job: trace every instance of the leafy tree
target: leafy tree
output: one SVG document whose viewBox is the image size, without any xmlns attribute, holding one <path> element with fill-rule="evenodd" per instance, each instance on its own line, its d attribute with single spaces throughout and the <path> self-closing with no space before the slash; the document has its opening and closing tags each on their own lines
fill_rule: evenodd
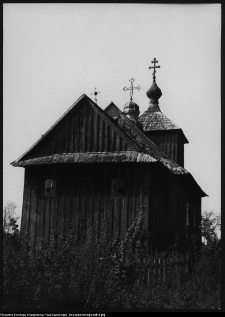
<svg viewBox="0 0 225 317">
<path fill-rule="evenodd" d="M 15 232 L 16 228 L 18 231 L 18 226 L 16 223 L 20 217 L 20 216 L 17 215 L 16 208 L 18 207 L 14 202 L 10 201 L 9 200 L 3 208 L 3 230 L 8 233 L 10 233 Z"/>
<path fill-rule="evenodd" d="M 216 214 L 213 210 L 209 211 L 205 210 L 206 211 L 203 211 L 201 219 L 201 227 L 202 235 L 207 240 L 207 244 L 209 242 L 217 241 L 218 240 L 217 231 L 221 229 L 221 218 L 220 214 Z"/>
</svg>

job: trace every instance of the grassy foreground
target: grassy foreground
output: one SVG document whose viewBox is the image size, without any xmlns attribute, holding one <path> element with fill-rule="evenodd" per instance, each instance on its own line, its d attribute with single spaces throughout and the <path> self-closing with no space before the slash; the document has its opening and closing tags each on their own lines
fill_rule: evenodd
<svg viewBox="0 0 225 317">
<path fill-rule="evenodd" d="M 90 235 L 91 239 L 84 244 L 75 247 L 72 228 L 69 236 L 58 236 L 56 230 L 52 229 L 51 241 L 48 246 L 44 241 L 39 241 L 38 248 L 34 251 L 28 237 L 21 238 L 18 234 L 4 234 L 3 239 L 3 300 L 5 309 L 29 309 L 33 310 L 44 309 L 81 309 L 85 308 L 98 309 L 194 309 L 217 309 L 221 307 L 220 298 L 221 250 L 218 244 L 212 243 L 206 246 L 202 246 L 201 250 L 192 257 L 192 273 L 185 273 L 177 279 L 175 274 L 168 275 L 166 282 L 156 279 L 152 274 L 149 278 L 149 283 L 146 283 L 147 270 L 149 266 L 148 260 L 150 256 L 145 241 L 146 236 L 143 227 L 143 218 L 141 213 L 128 230 L 122 243 L 116 237 L 112 240 L 107 240 L 107 226 L 101 236 L 96 236 L 94 228 Z"/>
</svg>

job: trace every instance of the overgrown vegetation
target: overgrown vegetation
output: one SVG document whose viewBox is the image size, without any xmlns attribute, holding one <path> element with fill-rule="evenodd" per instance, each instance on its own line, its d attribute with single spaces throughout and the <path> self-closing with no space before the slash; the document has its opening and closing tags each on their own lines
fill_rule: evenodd
<svg viewBox="0 0 225 317">
<path fill-rule="evenodd" d="M 216 214 L 213 210 L 207 211 L 208 210 L 204 210 L 202 214 L 201 225 L 201 229 L 202 235 L 206 240 L 209 243 L 218 241 L 218 234 L 217 236 L 218 231 L 221 232 L 221 216 L 220 214 Z"/>
<path fill-rule="evenodd" d="M 146 282 L 148 274 L 150 256 L 147 245 L 147 236 L 144 230 L 143 211 L 141 211 L 121 242 L 118 236 L 109 241 L 108 237 L 107 221 L 103 223 L 101 227 L 106 229 L 98 237 L 97 230 L 99 224 L 97 216 L 94 228 L 89 230 L 89 240 L 75 247 L 74 233 L 72 224 L 69 236 L 58 236 L 56 230 L 52 228 L 50 245 L 46 244 L 43 240 L 39 242 L 35 251 L 29 237 L 20 237 L 17 231 L 12 234 L 4 233 L 3 273 L 4 281 L 4 308 L 11 309 L 67 309 L 72 308 L 80 309 L 84 308 L 119 309 L 211 309 L 220 309 L 220 273 L 221 269 L 220 256 L 220 246 L 214 242 L 202 247 L 200 252 L 195 252 L 191 258 L 192 271 L 184 273 L 178 277 L 173 267 L 165 282 L 152 274 L 149 277 L 149 283 Z M 176 245 L 169 248 L 177 252 Z"/>
<path fill-rule="evenodd" d="M 13 232 L 12 227 L 13 229 L 13 225 L 18 227 L 18 225 L 16 223 L 20 217 L 18 215 L 16 211 L 17 207 L 18 207 L 14 202 L 10 201 L 9 200 L 3 208 L 3 231 L 6 231 L 7 233 L 11 233 Z"/>
</svg>

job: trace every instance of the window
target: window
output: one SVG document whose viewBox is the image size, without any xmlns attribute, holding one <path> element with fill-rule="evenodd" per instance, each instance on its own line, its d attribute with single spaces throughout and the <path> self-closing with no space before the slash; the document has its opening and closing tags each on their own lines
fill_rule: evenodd
<svg viewBox="0 0 225 317">
<path fill-rule="evenodd" d="M 56 193 L 56 181 L 52 179 L 49 179 L 45 181 L 45 197 L 55 197 Z"/>
<path fill-rule="evenodd" d="M 117 197 L 119 197 L 124 196 L 125 192 L 124 184 L 124 180 L 120 179 L 114 179 L 112 182 L 112 196 Z"/>
</svg>

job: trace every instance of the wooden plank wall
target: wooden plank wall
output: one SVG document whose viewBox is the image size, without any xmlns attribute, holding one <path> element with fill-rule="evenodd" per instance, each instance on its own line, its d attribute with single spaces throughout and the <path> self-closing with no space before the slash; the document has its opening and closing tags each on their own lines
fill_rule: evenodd
<svg viewBox="0 0 225 317">
<path fill-rule="evenodd" d="M 171 183 L 170 194 L 170 206 L 172 222 L 170 222 L 171 228 L 171 237 L 172 237 L 179 232 L 180 246 L 183 245 L 182 247 L 187 247 L 186 242 L 186 218 L 187 202 L 189 205 L 189 220 L 188 231 L 191 238 L 192 233 L 197 233 L 199 246 L 201 242 L 201 231 L 199 227 L 201 222 L 201 197 L 196 195 L 191 189 L 187 190 L 181 180 Z M 194 216 L 195 218 L 195 227 L 194 224 Z"/>
<path fill-rule="evenodd" d="M 184 147 L 183 140 L 179 132 L 180 131 L 155 131 L 153 132 L 145 132 L 145 133 L 159 148 L 171 158 L 183 167 L 184 165 Z"/>
<path fill-rule="evenodd" d="M 22 224 L 22 231 L 28 230 L 33 233 L 37 233 L 35 237 L 37 239 L 44 238 L 48 243 L 50 239 L 51 217 L 60 234 L 63 233 L 63 227 L 68 232 L 71 224 L 73 221 L 76 234 L 76 240 L 78 241 L 83 233 L 87 240 L 88 225 L 94 226 L 96 219 L 98 213 L 100 224 L 104 217 L 109 217 L 109 234 L 112 236 L 118 231 L 121 238 L 125 235 L 127 228 L 131 225 L 141 208 L 141 204 L 148 203 L 148 176 L 145 169 L 137 169 L 136 165 L 132 163 L 125 164 L 119 163 L 107 163 L 103 164 L 85 164 L 53 166 L 48 166 L 26 167 L 23 211 Z M 121 197 L 112 197 L 112 180 L 117 178 L 125 180 L 125 194 Z M 56 180 L 56 190 L 57 196 L 52 198 L 44 197 L 44 192 L 45 180 L 52 178 Z M 147 180 L 146 187 L 142 185 L 144 177 Z"/>
<path fill-rule="evenodd" d="M 169 173 L 165 170 L 156 167 L 151 170 L 149 170 L 148 175 L 149 182 L 148 183 L 148 193 L 146 201 L 146 205 L 148 210 L 148 224 L 146 227 L 147 231 L 150 232 L 150 243 L 152 251 L 155 252 L 156 248 L 161 251 L 168 242 L 168 237 L 172 230 L 173 222 L 172 213 L 173 209 L 170 206 L 171 201 L 171 196 L 170 189 L 171 181 Z"/>
<path fill-rule="evenodd" d="M 55 154 L 82 152 L 108 152 L 126 150 L 130 150 L 129 145 L 116 132 L 110 123 L 104 121 L 98 111 L 89 104 L 85 103 L 76 108 L 67 119 L 62 120 L 58 126 L 32 151 L 30 153 L 29 157 L 36 156 L 43 156 Z"/>
<path fill-rule="evenodd" d="M 23 207 L 21 223 L 21 230 L 25 235 L 29 230 L 29 220 L 30 210 L 31 196 L 30 198 L 31 184 L 32 174 L 30 173 L 30 169 L 25 169 L 24 185 L 23 202 Z"/>
<path fill-rule="evenodd" d="M 201 223 L 201 198 L 196 195 L 192 192 L 189 192 L 188 198 L 189 204 L 189 217 L 190 235 L 193 231 L 196 235 L 197 233 L 197 241 L 198 245 L 201 245 L 201 231 L 200 227 Z"/>
<path fill-rule="evenodd" d="M 80 164 L 64 164 L 56 166 L 39 166 L 26 168 L 25 179 L 23 211 L 21 229 L 24 232 L 36 233 L 34 239 L 44 238 L 48 243 L 50 239 L 51 219 L 55 224 L 57 229 L 61 235 L 64 229 L 67 235 L 72 222 L 75 233 L 75 238 L 77 242 L 84 236 L 86 240 L 90 239 L 89 229 L 96 224 L 96 213 L 100 221 L 99 228 L 102 220 L 107 216 L 109 227 L 109 235 L 114 236 L 117 231 L 122 239 L 127 229 L 132 223 L 140 210 L 142 205 L 146 206 L 145 230 L 154 234 L 150 241 L 152 246 L 163 249 L 169 239 L 173 242 L 174 234 L 179 232 L 180 228 L 185 225 L 187 194 L 180 184 L 173 182 L 165 171 L 159 169 L 153 164 L 144 163 L 139 165 L 132 163 L 120 163 L 86 164 Z M 125 180 L 125 194 L 121 197 L 112 197 L 112 180 L 120 178 Z M 44 197 L 44 188 L 45 180 L 52 178 L 56 180 L 56 197 L 52 198 Z M 201 199 L 197 196 L 190 206 L 190 213 L 194 207 L 199 210 L 201 206 Z M 197 224 L 201 223 L 198 211 L 197 216 Z"/>
</svg>

